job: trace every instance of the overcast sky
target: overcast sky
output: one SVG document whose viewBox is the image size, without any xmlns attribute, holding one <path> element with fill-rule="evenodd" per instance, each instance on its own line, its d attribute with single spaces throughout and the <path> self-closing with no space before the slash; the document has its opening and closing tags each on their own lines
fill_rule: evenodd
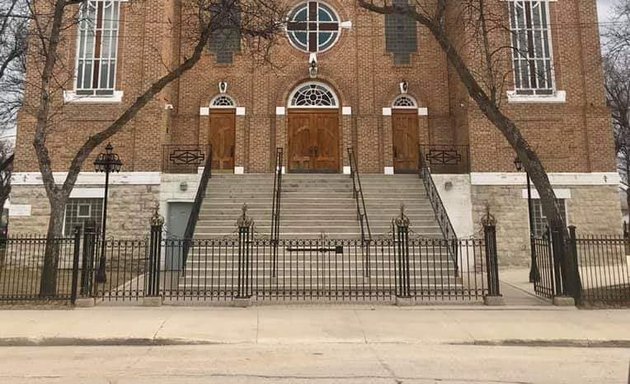
<svg viewBox="0 0 630 384">
<path fill-rule="evenodd" d="M 612 4 L 616 2 L 616 0 L 597 0 L 598 4 L 598 8 L 600 21 L 605 21 L 609 20 L 611 12 Z"/>
</svg>

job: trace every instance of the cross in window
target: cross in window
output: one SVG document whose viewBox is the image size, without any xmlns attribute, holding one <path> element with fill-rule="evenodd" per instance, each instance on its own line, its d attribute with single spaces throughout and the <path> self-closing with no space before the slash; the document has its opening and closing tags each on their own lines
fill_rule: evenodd
<svg viewBox="0 0 630 384">
<path fill-rule="evenodd" d="M 319 20 L 318 9 L 319 11 L 318 1 L 310 1 L 308 4 L 306 17 L 301 20 L 293 21 L 289 21 L 287 24 L 287 29 L 289 32 L 304 33 L 307 37 L 306 45 L 309 52 L 318 52 L 319 44 L 319 32 L 338 32 L 340 27 L 339 21 Z"/>
</svg>

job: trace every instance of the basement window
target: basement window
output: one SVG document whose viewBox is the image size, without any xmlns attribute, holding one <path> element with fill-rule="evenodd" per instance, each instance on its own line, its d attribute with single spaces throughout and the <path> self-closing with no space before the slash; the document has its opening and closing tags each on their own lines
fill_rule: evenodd
<svg viewBox="0 0 630 384">
<path fill-rule="evenodd" d="M 74 232 L 74 228 L 80 226 L 83 230 L 86 224 L 94 220 L 97 228 L 100 228 L 102 220 L 103 198 L 91 198 L 89 199 L 70 199 L 66 206 L 65 212 L 64 231 L 64 236 L 71 236 Z"/>
<path fill-rule="evenodd" d="M 543 213 L 541 201 L 538 199 L 533 199 L 532 202 L 533 223 L 534 227 L 532 232 L 535 237 L 539 238 L 546 234 L 548 229 L 548 223 L 547 218 Z M 558 203 L 559 202 L 561 214 L 567 224 L 566 199 L 557 199 Z"/>
</svg>

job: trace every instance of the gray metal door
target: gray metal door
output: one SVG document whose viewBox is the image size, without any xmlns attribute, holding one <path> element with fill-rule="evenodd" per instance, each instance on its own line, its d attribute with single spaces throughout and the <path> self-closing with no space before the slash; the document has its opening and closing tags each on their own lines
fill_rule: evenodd
<svg viewBox="0 0 630 384">
<path fill-rule="evenodd" d="M 186 228 L 191 211 L 193 203 L 189 202 L 169 202 L 167 206 L 167 211 L 166 240 L 174 240 L 183 239 Z M 165 252 L 165 270 L 180 270 L 182 266 L 182 251 L 183 241 L 167 241 L 167 246 Z"/>
</svg>

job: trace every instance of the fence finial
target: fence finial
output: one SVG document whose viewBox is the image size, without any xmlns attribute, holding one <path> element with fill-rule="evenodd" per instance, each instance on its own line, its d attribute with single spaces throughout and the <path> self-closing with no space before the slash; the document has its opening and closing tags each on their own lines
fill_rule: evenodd
<svg viewBox="0 0 630 384">
<path fill-rule="evenodd" d="M 406 216 L 405 211 L 405 204 L 401 202 L 400 207 L 400 215 L 397 217 L 393 219 L 393 221 L 396 226 L 403 227 L 407 227 L 410 225 L 410 221 L 408 217 Z"/>
<path fill-rule="evenodd" d="M 249 227 L 253 225 L 254 221 L 252 218 L 247 215 L 248 207 L 246 203 L 244 203 L 242 207 L 242 215 L 238 218 L 237 222 L 237 226 L 240 227 Z"/>
<path fill-rule="evenodd" d="M 160 207 L 160 205 L 158 201 L 155 205 L 155 210 L 153 215 L 150 220 L 151 227 L 152 226 L 162 226 L 164 223 L 164 217 L 160 215 L 159 211 Z"/>
<path fill-rule="evenodd" d="M 486 204 L 486 208 L 485 215 L 481 217 L 481 222 L 484 227 L 487 226 L 496 226 L 497 221 L 495 217 L 490 212 L 490 208 L 489 204 Z"/>
</svg>

